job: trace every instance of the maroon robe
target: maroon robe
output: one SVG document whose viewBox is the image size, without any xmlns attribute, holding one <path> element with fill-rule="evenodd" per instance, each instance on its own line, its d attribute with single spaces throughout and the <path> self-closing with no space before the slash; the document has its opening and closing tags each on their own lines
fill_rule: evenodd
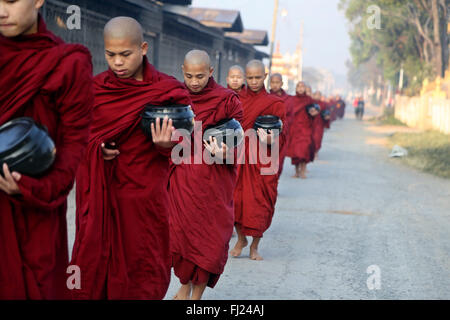
<svg viewBox="0 0 450 320">
<path fill-rule="evenodd" d="M 245 164 L 239 164 L 238 171 L 238 180 L 234 195 L 235 203 L 235 224 L 239 226 L 244 235 L 256 237 L 262 237 L 264 232 L 269 228 L 273 217 L 277 195 L 279 158 L 267 164 L 263 164 L 259 158 L 256 159 L 258 153 L 259 147 L 249 143 L 251 136 L 257 141 L 255 130 L 252 135 L 246 137 L 243 155 L 245 155 Z M 283 100 L 277 97 L 268 94 L 264 88 L 257 93 L 248 89 L 241 97 L 244 111 L 244 118 L 242 124 L 244 131 L 252 129 L 256 118 L 261 115 L 273 115 L 278 116 L 285 124 L 286 118 L 286 112 Z M 280 142 L 268 147 L 269 155 L 272 148 L 282 149 L 285 139 L 285 131 L 283 130 L 278 138 Z M 264 175 L 260 174 L 262 169 L 268 169 L 271 165 L 276 168 L 271 174 Z M 255 164 L 250 164 L 250 157 L 257 160 Z"/>
<path fill-rule="evenodd" d="M 203 162 L 199 164 L 194 164 L 194 152 L 190 154 L 190 164 L 182 163 L 177 165 L 173 164 L 169 181 L 170 211 L 170 240 L 174 271 L 182 284 L 186 284 L 190 281 L 194 284 L 207 283 L 209 287 L 214 287 L 224 269 L 228 256 L 228 248 L 234 225 L 234 211 L 233 194 L 237 178 L 237 160 L 232 164 L 207 164 Z M 223 88 L 211 78 L 206 87 L 199 93 L 191 93 L 196 121 L 201 121 L 203 130 L 208 126 L 216 124 L 221 120 L 234 118 L 241 123 L 243 115 L 242 106 L 237 94 L 231 90 Z M 203 152 L 204 146 L 198 147 L 198 151 Z M 194 141 L 191 145 L 193 151 Z M 203 140 L 199 139 L 202 146 Z"/>
<path fill-rule="evenodd" d="M 68 250 L 66 221 L 67 197 L 73 186 L 76 171 L 87 145 L 91 118 L 93 95 L 91 55 L 84 46 L 67 44 L 47 30 L 44 22 L 39 15 L 38 33 L 9 39 L 0 35 L 0 125 L 17 117 L 26 116 L 47 127 L 49 134 L 55 142 L 57 151 L 55 161 L 49 171 L 39 178 L 34 178 L 23 175 L 18 184 L 22 195 L 10 196 L 0 190 L 0 299 L 63 299 L 68 298 L 66 285 L 68 260 Z"/>
<path fill-rule="evenodd" d="M 325 127 L 328 121 L 324 120 L 321 114 L 320 114 L 313 118 L 313 139 L 315 151 L 316 154 L 321 148 Z M 314 103 L 318 104 L 320 106 L 320 110 L 322 111 L 326 109 L 326 107 L 324 103 L 320 101 L 314 100 Z"/>
<path fill-rule="evenodd" d="M 287 100 L 287 108 L 291 118 L 292 119 L 289 125 L 289 144 L 287 154 L 292 160 L 292 164 L 296 165 L 302 162 L 309 162 L 313 161 L 314 153 L 313 128 L 313 120 L 306 110 L 306 106 L 307 106 L 313 103 L 313 99 L 309 96 L 305 94 L 301 95 L 296 95 Z"/>
<path fill-rule="evenodd" d="M 280 161 L 278 175 L 280 177 L 282 173 L 284 164 L 284 161 L 286 156 L 288 144 L 286 142 L 283 146 L 282 150 L 280 150 Z M 287 100 L 291 97 L 282 89 L 278 92 L 275 92 L 271 89 L 270 94 L 278 97 L 282 99 L 285 104 L 285 110 L 286 108 L 286 104 Z M 285 130 L 285 133 L 286 139 L 290 139 L 288 138 L 289 126 L 289 120 L 287 120 L 283 125 L 283 130 Z"/>
<path fill-rule="evenodd" d="M 104 72 L 95 77 L 94 119 L 86 157 L 83 160 L 77 175 L 77 230 L 71 263 L 81 268 L 81 290 L 72 290 L 75 299 L 161 299 L 165 296 L 170 280 L 169 226 L 167 185 L 168 181 L 170 149 L 159 148 L 145 135 L 140 127 L 140 114 L 146 104 L 160 105 L 173 104 L 191 104 L 189 94 L 181 82 L 158 71 L 144 58 L 143 82 L 132 79 L 120 79 L 110 70 Z M 115 141 L 121 154 L 109 162 L 102 158 L 101 143 Z"/>
</svg>

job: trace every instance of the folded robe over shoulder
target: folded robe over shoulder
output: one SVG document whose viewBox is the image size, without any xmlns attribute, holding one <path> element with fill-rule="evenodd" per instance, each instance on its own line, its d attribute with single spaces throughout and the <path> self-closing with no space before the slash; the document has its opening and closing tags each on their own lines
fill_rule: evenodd
<svg viewBox="0 0 450 320">
<path fill-rule="evenodd" d="M 288 157 L 292 158 L 292 164 L 296 165 L 301 162 L 309 162 L 313 161 L 314 150 L 313 139 L 313 129 L 312 131 L 313 122 L 312 117 L 307 113 L 306 106 L 312 104 L 313 100 L 309 95 L 304 94 L 293 96 L 287 100 L 287 106 L 291 119 L 289 130 L 289 144 L 287 152 Z"/>
<path fill-rule="evenodd" d="M 144 59 L 144 81 L 132 79 L 118 79 L 110 69 L 95 77 L 95 94 L 92 130 L 86 155 L 77 174 L 77 229 L 71 264 L 80 266 L 81 274 L 81 290 L 73 290 L 75 299 L 162 299 L 168 288 L 170 277 L 169 231 L 168 226 L 168 194 L 167 190 L 170 149 L 158 149 L 140 128 L 140 115 L 145 105 L 191 104 L 189 94 L 181 82 L 158 71 Z M 121 154 L 112 161 L 105 161 L 102 156 L 101 143 L 115 141 Z"/>
<path fill-rule="evenodd" d="M 203 278 L 197 274 L 203 270 L 213 275 L 208 280 L 208 285 L 213 288 L 223 270 L 228 257 L 228 245 L 233 231 L 234 221 L 234 211 L 233 194 L 237 178 L 237 164 L 235 159 L 234 164 L 208 164 L 203 161 L 200 165 L 195 163 L 191 153 L 191 164 L 182 163 L 177 165 L 171 164 L 172 169 L 169 182 L 169 193 L 171 206 L 170 215 L 170 233 L 171 251 L 174 258 L 174 271 L 184 285 L 190 281 L 196 282 L 196 278 Z M 242 121 L 243 111 L 242 106 L 237 94 L 217 84 L 211 77 L 206 87 L 199 93 L 191 93 L 196 121 L 201 121 L 203 131 L 209 126 L 217 124 L 220 120 L 233 118 L 240 122 Z M 184 264 L 180 259 L 186 260 L 201 269 L 187 272 Z M 197 150 L 204 150 L 202 139 L 200 139 L 201 145 Z"/>
<path fill-rule="evenodd" d="M 272 159 L 268 164 L 262 164 L 260 157 L 256 158 L 260 148 L 254 143 L 250 143 L 251 138 L 248 134 L 247 130 L 252 129 L 256 118 L 261 115 L 274 115 L 279 117 L 284 123 L 286 120 L 286 112 L 283 100 L 277 97 L 268 94 L 264 88 L 260 92 L 256 93 L 247 89 L 246 94 L 241 96 L 244 112 L 244 118 L 242 124 L 244 130 L 246 131 L 245 148 L 243 155 L 245 155 L 245 164 L 239 164 L 238 169 L 238 180 L 234 194 L 235 204 L 235 223 L 240 226 L 243 234 L 256 237 L 262 237 L 264 232 L 268 229 L 271 223 L 277 197 L 279 158 Z M 278 148 L 278 153 L 285 143 L 285 132 L 283 130 L 279 137 L 279 142 L 268 148 L 270 157 L 273 152 L 270 148 Z M 265 169 L 272 174 L 262 174 L 262 169 Z M 258 142 L 254 131 L 254 140 Z M 253 164 L 250 162 L 257 162 Z"/>
<path fill-rule="evenodd" d="M 55 143 L 57 151 L 55 161 L 51 169 L 38 179 L 22 175 L 19 185 L 22 196 L 9 196 L 0 190 L 0 299 L 66 299 L 66 288 L 68 253 L 66 219 L 67 197 L 73 186 L 76 171 L 87 144 L 90 126 L 93 96 L 91 55 L 84 46 L 66 44 L 47 30 L 44 21 L 39 17 L 38 32 L 34 34 L 10 39 L 0 36 L 0 125 L 18 117 L 27 116 L 46 126 L 50 135 Z"/>
</svg>

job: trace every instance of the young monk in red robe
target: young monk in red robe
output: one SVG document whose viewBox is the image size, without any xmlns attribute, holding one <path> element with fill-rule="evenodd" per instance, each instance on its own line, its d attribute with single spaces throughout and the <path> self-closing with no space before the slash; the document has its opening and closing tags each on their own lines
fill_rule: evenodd
<svg viewBox="0 0 450 320">
<path fill-rule="evenodd" d="M 145 105 L 191 104 L 189 94 L 181 82 L 156 70 L 145 57 L 149 45 L 144 42 L 142 28 L 136 20 L 126 17 L 118 17 L 109 21 L 104 27 L 105 55 L 110 69 L 95 77 L 95 93 L 93 123 L 87 153 L 77 174 L 77 229 L 71 264 L 79 266 L 81 273 L 81 289 L 73 289 L 73 296 L 77 299 L 161 299 L 165 296 L 170 280 L 169 224 L 168 207 L 169 202 L 167 188 L 169 169 L 169 159 L 172 145 L 171 138 L 173 133 L 172 120 L 164 119 L 161 127 L 159 118 L 152 127 L 152 140 L 146 136 L 140 126 L 140 115 Z"/>
<path fill-rule="evenodd" d="M 293 119 L 290 124 L 289 137 L 289 144 L 287 154 L 287 156 L 291 158 L 291 162 L 295 167 L 296 174 L 295 172 L 294 178 L 299 178 L 306 179 L 306 171 L 307 163 L 313 161 L 314 154 L 313 131 L 313 116 L 307 112 L 306 107 L 307 106 L 313 103 L 313 99 L 306 94 L 306 87 L 305 83 L 301 81 L 296 85 L 296 95 L 288 100 L 287 107 Z"/>
<path fill-rule="evenodd" d="M 239 65 L 235 65 L 231 67 L 230 67 L 226 80 L 228 89 L 230 89 L 234 91 L 239 94 L 241 91 L 245 90 L 245 74 L 243 69 Z"/>
<path fill-rule="evenodd" d="M 194 153 L 190 154 L 190 164 L 184 163 L 172 166 L 169 182 L 169 191 L 171 207 L 170 214 L 170 234 L 171 250 L 175 275 L 179 278 L 182 285 L 174 299 L 185 299 L 200 300 L 207 285 L 213 289 L 223 271 L 227 260 L 229 244 L 234 224 L 234 215 L 233 194 L 237 177 L 237 164 L 234 158 L 234 164 L 226 164 L 226 157 L 234 157 L 234 151 L 228 149 L 224 142 L 220 145 L 215 141 L 205 141 L 204 146 L 211 154 L 218 159 L 217 163 L 205 162 L 195 163 Z M 243 112 L 241 103 L 236 93 L 217 84 L 212 77 L 213 71 L 209 56 L 205 51 L 194 50 L 187 53 L 182 67 L 186 86 L 190 91 L 196 120 L 201 122 L 202 131 L 224 119 L 231 119 L 242 120 Z M 202 147 L 197 149 L 202 153 Z M 193 141 L 191 145 L 197 143 Z"/>
<path fill-rule="evenodd" d="M 253 131 L 246 131 L 253 128 L 256 118 L 261 115 L 276 115 L 284 122 L 286 122 L 284 102 L 279 98 L 268 94 L 264 86 L 266 76 L 264 63 L 257 60 L 252 60 L 246 66 L 247 94 L 241 98 L 244 110 L 243 128 L 246 132 L 245 149 L 245 164 L 239 164 L 239 174 L 234 196 L 235 202 L 235 223 L 238 239 L 234 247 L 229 254 L 234 257 L 240 256 L 244 247 L 248 245 L 247 236 L 251 236 L 253 240 L 250 247 L 250 260 L 263 260 L 258 251 L 258 247 L 263 234 L 270 226 L 274 212 L 277 195 L 279 158 L 277 154 L 285 142 L 284 130 L 277 139 L 272 131 L 269 135 L 260 128 L 257 133 Z M 265 164 L 258 156 L 259 150 L 264 144 L 270 152 L 270 161 Z M 256 143 L 249 143 L 253 136 L 256 141 L 256 134 L 260 141 Z M 251 158 L 258 160 L 251 162 Z"/>
<path fill-rule="evenodd" d="M 51 168 L 41 178 L 31 177 L 15 172 L 10 172 L 6 164 L 1 163 L 5 176 L 0 179 L 0 299 L 66 299 L 67 266 L 69 262 L 66 223 L 67 197 L 73 186 L 75 174 L 88 140 L 93 98 L 91 57 L 89 51 L 83 46 L 66 44 L 48 30 L 38 11 L 45 1 L 32 0 L 0 1 L 0 126 L 16 118 L 24 116 L 33 118 L 35 122 L 46 126 L 56 146 L 56 158 Z"/>
<path fill-rule="evenodd" d="M 270 78 L 270 94 L 276 96 L 280 98 L 286 103 L 290 96 L 285 92 L 283 88 L 282 89 L 283 85 L 282 75 L 278 73 L 274 73 Z M 287 148 L 287 143 L 285 143 L 283 147 L 280 151 L 280 163 L 278 175 L 280 177 L 282 173 L 283 169 L 284 161 L 286 156 Z M 286 133 L 289 132 L 289 120 L 284 123 L 283 129 L 285 130 L 286 138 L 287 140 L 288 138 Z"/>
<path fill-rule="evenodd" d="M 314 117 L 313 124 L 313 138 L 315 149 L 315 154 L 314 158 L 317 159 L 319 150 L 321 149 L 324 132 L 326 126 L 329 125 L 329 115 L 327 119 L 326 119 L 321 115 L 317 115 L 319 116 Z M 320 91 L 317 91 L 312 94 L 312 98 L 314 99 L 314 103 L 318 104 L 320 107 L 321 111 L 323 111 L 327 109 L 325 103 L 323 103 L 321 93 Z"/>
</svg>

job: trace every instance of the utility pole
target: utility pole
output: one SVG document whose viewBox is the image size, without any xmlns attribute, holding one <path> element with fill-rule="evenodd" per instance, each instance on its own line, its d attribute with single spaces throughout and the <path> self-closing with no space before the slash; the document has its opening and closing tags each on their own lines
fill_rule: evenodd
<svg viewBox="0 0 450 320">
<path fill-rule="evenodd" d="M 274 0 L 274 8 L 272 26 L 272 30 L 270 48 L 270 54 L 269 73 L 269 77 L 271 76 L 272 60 L 274 48 L 275 36 L 277 23 L 278 9 L 279 4 L 279 0 Z"/>
<path fill-rule="evenodd" d="M 303 71 L 303 31 L 304 33 L 303 19 L 301 22 L 300 33 L 300 37 L 299 42 L 297 46 L 298 64 L 297 69 L 297 73 L 298 81 L 303 81 L 303 75 L 302 77 Z"/>
</svg>

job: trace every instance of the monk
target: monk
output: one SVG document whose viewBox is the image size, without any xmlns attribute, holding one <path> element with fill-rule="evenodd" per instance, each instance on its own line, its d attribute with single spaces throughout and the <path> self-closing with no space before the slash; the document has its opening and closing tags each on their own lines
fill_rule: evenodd
<svg viewBox="0 0 450 320">
<path fill-rule="evenodd" d="M 228 255 L 229 242 L 232 234 L 234 223 L 234 215 L 233 194 L 237 178 L 237 163 L 231 164 L 226 163 L 227 157 L 234 157 L 234 150 L 229 150 L 223 142 L 219 146 L 216 139 L 204 140 L 204 148 L 209 152 L 207 156 L 217 157 L 219 161 L 212 163 L 204 161 L 196 165 L 192 152 L 190 164 L 183 163 L 172 166 L 169 183 L 170 207 L 170 243 L 174 272 L 179 279 L 182 285 L 174 298 L 185 300 L 200 300 L 206 287 L 214 288 L 224 270 Z M 194 50 L 187 53 L 182 67 L 185 83 L 191 95 L 196 121 L 201 121 L 202 131 L 224 119 L 235 119 L 241 122 L 243 114 L 242 105 L 236 93 L 217 84 L 212 75 L 214 71 L 208 54 L 204 51 Z"/>
<path fill-rule="evenodd" d="M 245 76 L 243 68 L 238 65 L 233 65 L 235 66 L 230 67 L 226 80 L 228 89 L 230 89 L 234 91 L 239 94 L 241 91 L 245 90 L 245 80 L 244 78 Z"/>
<path fill-rule="evenodd" d="M 31 177 L 15 172 L 11 172 L 6 164 L 1 163 L 4 174 L 0 181 L 0 299 L 67 299 L 66 272 L 69 260 L 66 223 L 67 197 L 74 184 L 75 174 L 87 145 L 92 111 L 93 89 L 91 55 L 84 46 L 73 44 L 66 44 L 47 29 L 44 21 L 38 11 L 44 4 L 44 0 L 24 0 L 10 1 L 0 0 L 0 125 L 19 117 L 31 117 L 37 123 L 45 126 L 56 147 L 56 158 L 51 168 L 39 177 Z"/>
<path fill-rule="evenodd" d="M 272 155 L 269 163 L 265 164 L 257 156 L 261 147 L 266 146 L 271 155 L 279 152 L 285 142 L 285 135 L 284 131 L 275 139 L 275 132 L 268 133 L 260 128 L 257 132 L 251 130 L 257 117 L 261 115 L 277 115 L 285 124 L 286 118 L 283 100 L 275 96 L 268 94 L 264 86 L 264 82 L 267 76 L 264 64 L 258 60 L 251 60 L 246 67 L 247 95 L 241 98 L 244 111 L 243 128 L 246 132 L 245 149 L 245 163 L 240 162 L 238 180 L 234 195 L 235 205 L 235 223 L 238 239 L 234 247 L 230 252 L 231 256 L 236 257 L 240 256 L 244 247 L 248 245 L 247 236 L 251 236 L 253 240 L 250 246 L 250 260 L 264 260 L 258 251 L 259 244 L 264 232 L 271 226 L 277 196 L 279 158 Z M 259 139 L 259 143 L 249 143 L 252 137 L 256 138 L 256 134 Z M 251 157 L 258 161 L 250 161 Z"/>
<path fill-rule="evenodd" d="M 314 155 L 313 128 L 313 115 L 308 113 L 306 107 L 314 102 L 312 98 L 306 94 L 306 84 L 300 80 L 296 87 L 296 95 L 287 101 L 287 107 L 286 107 L 292 119 L 290 124 L 289 137 L 289 145 L 288 147 L 287 156 L 291 158 L 291 162 L 295 167 L 295 173 L 294 178 L 299 178 L 306 179 L 306 175 L 307 163 L 312 162 Z"/>
<path fill-rule="evenodd" d="M 324 134 L 324 131 L 327 126 L 329 127 L 329 121 L 330 117 L 329 116 L 326 118 L 321 115 L 314 117 L 313 124 L 313 139 L 315 148 L 315 152 L 314 159 L 318 159 L 318 152 L 320 151 Z M 320 91 L 316 91 L 312 96 L 314 103 L 319 104 L 321 112 L 327 109 L 326 105 L 322 100 L 322 96 Z"/>
<path fill-rule="evenodd" d="M 279 97 L 286 103 L 290 96 L 285 92 L 283 88 L 283 84 L 282 75 L 278 73 L 276 73 L 270 76 L 270 94 L 274 95 Z M 278 175 L 280 177 L 282 173 L 283 170 L 284 160 L 286 156 L 287 148 L 287 144 L 285 143 L 283 147 L 280 151 L 280 163 Z M 285 133 L 289 131 L 289 121 L 284 122 L 284 127 Z M 287 139 L 287 134 L 286 137 Z"/>
<path fill-rule="evenodd" d="M 71 264 L 79 266 L 81 273 L 81 289 L 72 290 L 74 299 L 162 299 L 166 294 L 170 279 L 171 262 L 169 248 L 169 201 L 167 188 L 169 173 L 169 159 L 173 145 L 172 136 L 174 129 L 171 119 L 156 119 L 156 125 L 151 125 L 152 139 L 146 136 L 140 126 L 140 115 L 145 105 L 156 105 L 191 104 L 189 94 L 181 82 L 156 70 L 147 60 L 148 44 L 144 41 L 142 27 L 136 20 L 128 17 L 115 17 L 104 26 L 105 55 L 109 69 L 95 77 L 95 92 L 93 122 L 88 148 L 77 175 L 77 229 Z"/>
<path fill-rule="evenodd" d="M 341 97 L 340 95 L 336 95 L 335 100 L 336 100 L 337 116 L 338 119 L 343 119 L 345 115 L 345 109 L 346 105 L 344 101 Z"/>
</svg>

